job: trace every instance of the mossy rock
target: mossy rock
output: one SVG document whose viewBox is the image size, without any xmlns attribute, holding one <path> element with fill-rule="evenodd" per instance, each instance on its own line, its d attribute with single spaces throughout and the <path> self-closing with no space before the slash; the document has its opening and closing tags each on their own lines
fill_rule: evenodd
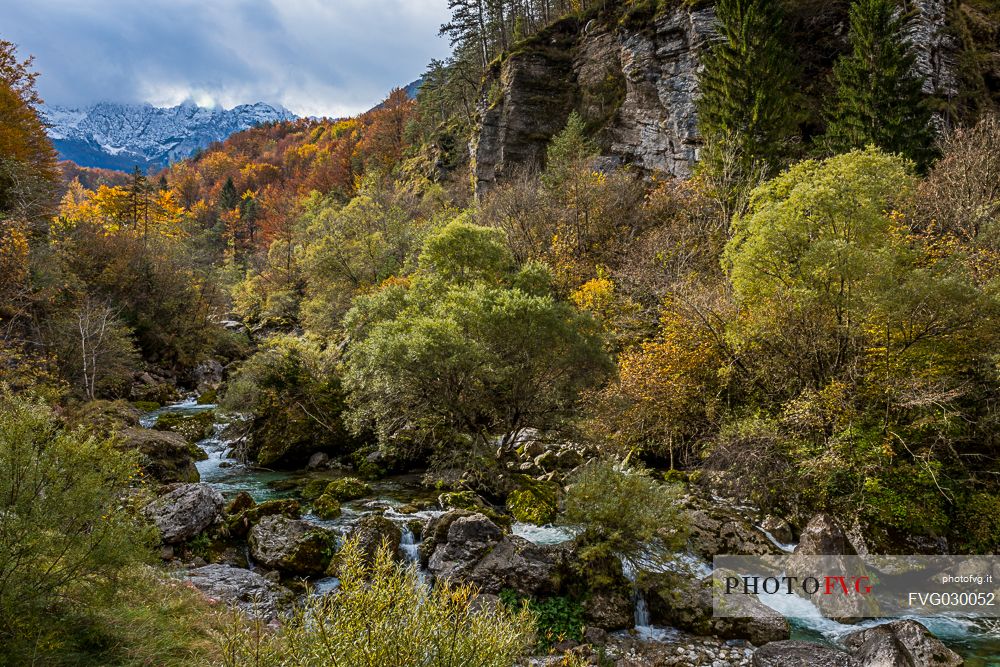
<svg viewBox="0 0 1000 667">
<path fill-rule="evenodd" d="M 124 401 L 112 401 L 99 400 L 87 402 L 72 409 L 67 413 L 67 421 L 70 426 L 83 428 L 89 433 L 105 436 L 118 431 L 126 427 L 138 427 L 140 418 L 142 414 L 139 409 Z"/>
<path fill-rule="evenodd" d="M 465 510 L 476 513 L 481 513 L 505 530 L 509 530 L 512 523 L 512 517 L 498 511 L 487 503 L 474 492 L 467 490 L 462 491 L 455 491 L 442 493 L 437 500 L 443 509 L 452 509 Z"/>
<path fill-rule="evenodd" d="M 397 558 L 402 536 L 401 530 L 393 521 L 377 514 L 369 514 L 362 517 L 355 525 L 350 534 L 350 538 L 356 541 L 359 548 L 364 555 L 366 561 L 370 564 L 374 563 L 377 554 L 384 542 L 388 547 L 390 553 Z"/>
<path fill-rule="evenodd" d="M 512 491 L 508 494 L 506 505 L 507 509 L 513 516 L 518 521 L 540 525 L 548 524 L 555 520 L 557 512 L 557 497 L 559 488 L 556 483 L 549 481 L 540 481 L 524 476 L 519 479 L 520 488 Z"/>
<path fill-rule="evenodd" d="M 328 483 L 325 488 L 324 493 L 332 498 L 342 502 L 362 498 L 372 493 L 372 489 L 370 485 L 362 480 L 352 477 L 344 477 Z"/>
<path fill-rule="evenodd" d="M 193 414 L 168 413 L 160 414 L 154 426 L 156 430 L 173 432 L 178 433 L 190 441 L 199 441 L 211 436 L 214 430 L 215 414 L 213 410 L 207 410 Z"/>
<path fill-rule="evenodd" d="M 245 509 L 229 517 L 227 521 L 227 527 L 230 534 L 236 536 L 244 536 L 262 519 L 269 516 L 284 516 L 291 519 L 298 519 L 301 515 L 301 504 L 295 499 L 277 499 L 264 502 Z"/>
<path fill-rule="evenodd" d="M 342 512 L 340 502 L 328 494 L 324 493 L 312 502 L 313 514 L 324 520 L 331 520 L 340 516 Z"/>
<path fill-rule="evenodd" d="M 316 530 L 308 532 L 291 553 L 278 568 L 294 573 L 305 575 L 319 574 L 325 572 L 332 560 L 337 548 L 337 541 L 335 535 L 329 531 Z"/>
<path fill-rule="evenodd" d="M 224 511 L 226 515 L 235 515 L 246 510 L 251 509 L 257 504 L 250 494 L 245 491 L 241 491 L 229 502 Z"/>
<path fill-rule="evenodd" d="M 384 477 L 388 472 L 388 468 L 379 463 L 378 449 L 364 448 L 355 451 L 351 455 L 351 462 L 358 475 L 364 479 L 373 480 Z"/>
<path fill-rule="evenodd" d="M 485 508 L 486 504 L 475 492 L 468 490 L 462 491 L 451 491 L 440 494 L 438 498 L 439 504 L 445 509 L 461 509 L 473 511 L 479 511 Z"/>
<path fill-rule="evenodd" d="M 175 385 L 165 382 L 146 385 L 134 385 L 131 390 L 131 397 L 138 402 L 156 402 L 164 405 L 180 399 L 180 393 Z"/>
<path fill-rule="evenodd" d="M 327 478 L 310 479 L 299 487 L 299 493 L 304 499 L 312 501 L 315 500 L 325 493 L 330 480 Z"/>
<path fill-rule="evenodd" d="M 337 535 L 332 531 L 311 525 L 306 522 L 281 516 L 271 516 L 264 519 L 251 530 L 249 541 L 252 554 L 257 561 L 288 574 L 303 576 L 309 576 L 321 574 L 326 570 L 337 547 Z"/>
<path fill-rule="evenodd" d="M 141 467 L 145 476 L 162 483 L 172 483 L 177 482 L 192 483 L 201 480 L 194 462 L 206 459 L 207 455 L 203 450 L 176 433 L 162 432 L 136 427 L 126 427 L 118 432 L 119 440 L 118 448 L 124 450 L 133 450 L 139 452 Z"/>
<path fill-rule="evenodd" d="M 210 389 L 199 395 L 196 401 L 198 405 L 209 405 L 217 403 L 218 397 L 218 393 L 216 389 Z"/>
<path fill-rule="evenodd" d="M 148 413 L 158 409 L 162 407 L 160 403 L 153 401 L 137 401 L 133 403 L 133 404 L 136 409 L 143 413 Z"/>
</svg>

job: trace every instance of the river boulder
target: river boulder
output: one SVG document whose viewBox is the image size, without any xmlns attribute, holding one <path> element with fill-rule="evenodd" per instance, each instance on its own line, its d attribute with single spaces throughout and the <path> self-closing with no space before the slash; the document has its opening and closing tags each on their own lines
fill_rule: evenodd
<svg viewBox="0 0 1000 667">
<path fill-rule="evenodd" d="M 221 494 L 210 485 L 200 484 L 182 484 L 147 505 L 144 512 L 159 530 L 164 543 L 175 544 L 184 542 L 196 536 L 219 520 L 224 506 L 224 500 Z"/>
<path fill-rule="evenodd" d="M 690 530 L 689 542 L 692 550 L 706 560 L 711 561 L 713 557 L 720 554 L 747 555 L 775 555 L 784 553 L 747 519 L 734 509 L 718 504 L 714 505 L 700 500 L 693 500 L 686 514 Z"/>
<path fill-rule="evenodd" d="M 394 522 L 378 514 L 369 514 L 360 518 L 350 532 L 350 538 L 356 540 L 358 547 L 365 556 L 367 562 L 373 562 L 377 553 L 383 543 L 387 544 L 391 554 L 397 559 L 402 538 L 402 531 Z"/>
<path fill-rule="evenodd" d="M 791 544 L 794 538 L 792 527 L 785 519 L 772 515 L 767 515 L 761 523 L 761 528 L 771 534 L 775 539 L 784 544 Z"/>
<path fill-rule="evenodd" d="M 861 667 L 861 664 L 845 652 L 810 642 L 795 640 L 787 640 L 768 643 L 754 653 L 752 661 L 753 667 Z"/>
<path fill-rule="evenodd" d="M 422 540 L 418 548 L 418 553 L 421 565 L 427 567 L 430 558 L 433 554 L 437 545 L 446 543 L 448 532 L 451 526 L 457 519 L 475 515 L 470 511 L 457 509 L 449 511 L 443 514 L 432 517 L 423 527 L 421 534 Z"/>
<path fill-rule="evenodd" d="M 959 667 L 964 664 L 963 659 L 930 633 L 926 627 L 914 620 L 899 620 L 855 632 L 845 637 L 844 643 L 858 661 L 867 667 L 884 667 L 932 665 L 936 667 Z"/>
<path fill-rule="evenodd" d="M 813 556 L 818 555 L 857 555 L 856 551 L 845 531 L 835 519 L 829 515 L 820 513 L 814 516 L 802 531 L 799 543 L 794 551 L 795 555 Z"/>
<path fill-rule="evenodd" d="M 213 390 L 217 390 L 223 382 L 225 370 L 221 362 L 214 359 L 208 359 L 198 364 L 191 373 L 191 379 L 195 385 L 199 393 L 204 393 Z"/>
<path fill-rule="evenodd" d="M 435 548 L 428 560 L 428 567 L 435 576 L 447 579 L 465 579 L 479 562 L 503 540 L 503 534 L 500 528 L 484 515 L 478 513 L 454 518 L 447 522 L 447 530 L 444 536 L 444 540 L 440 540 L 441 535 L 435 534 Z"/>
<path fill-rule="evenodd" d="M 761 603 L 755 596 L 735 596 L 731 603 L 739 605 L 738 616 L 730 617 L 717 617 L 713 615 L 712 575 L 699 579 L 687 574 L 665 572 L 661 573 L 644 573 L 640 576 L 638 585 L 647 602 L 652 622 L 657 625 L 667 625 L 701 635 L 715 635 L 724 639 L 745 639 L 757 645 L 788 639 L 791 634 L 787 620 L 774 610 Z"/>
<path fill-rule="evenodd" d="M 133 427 L 127 427 L 118 431 L 118 449 L 137 451 L 139 455 L 139 463 L 145 476 L 163 484 L 180 482 L 187 483 L 199 482 L 200 477 L 194 462 L 207 459 L 207 454 L 199 447 L 189 442 L 180 434 L 168 431 L 162 431 Z"/>
<path fill-rule="evenodd" d="M 608 589 L 594 591 L 586 598 L 583 605 L 584 609 L 584 616 L 588 626 L 609 631 L 629 628 L 634 626 L 635 616 L 635 607 L 633 599 L 622 590 Z"/>
<path fill-rule="evenodd" d="M 298 519 L 301 514 L 300 502 L 293 499 L 274 499 L 260 503 L 248 506 L 227 517 L 226 524 L 230 535 L 237 537 L 242 537 L 247 535 L 253 527 L 266 517 L 275 516 L 282 516 L 292 519 Z"/>
<path fill-rule="evenodd" d="M 322 574 L 326 569 L 336 547 L 336 537 L 333 532 L 301 520 L 292 519 L 281 514 L 263 517 L 250 531 L 249 541 L 252 557 L 264 565 L 292 575 L 310 576 Z"/>
<path fill-rule="evenodd" d="M 188 571 L 188 579 L 193 586 L 208 596 L 230 606 L 236 607 L 248 615 L 268 621 L 276 619 L 281 605 L 290 601 L 292 596 L 288 590 L 256 573 L 246 569 L 217 564 L 211 564 Z"/>
<path fill-rule="evenodd" d="M 498 594 L 504 590 L 513 590 L 522 595 L 544 595 L 557 593 L 560 578 L 559 574 L 568 559 L 569 549 L 563 545 L 538 545 L 518 536 L 507 535 L 474 566 L 466 578 L 484 592 Z"/>
</svg>

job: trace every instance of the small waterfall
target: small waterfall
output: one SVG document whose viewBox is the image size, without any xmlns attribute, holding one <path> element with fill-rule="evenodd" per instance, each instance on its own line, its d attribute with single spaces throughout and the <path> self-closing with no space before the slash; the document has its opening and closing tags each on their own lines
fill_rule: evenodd
<svg viewBox="0 0 1000 667">
<path fill-rule="evenodd" d="M 648 606 L 642 593 L 635 589 L 633 593 L 635 609 L 634 610 L 635 624 L 637 629 L 642 628 L 647 628 L 651 626 L 649 618 Z"/>
<path fill-rule="evenodd" d="M 402 536 L 400 546 L 400 553 L 408 563 L 419 563 L 419 543 L 410 527 L 404 523 L 401 527 Z"/>
<path fill-rule="evenodd" d="M 638 573 L 634 565 L 631 560 L 625 557 L 620 557 L 624 577 L 632 584 L 632 593 L 634 605 L 634 619 L 636 628 L 639 634 L 644 634 L 643 631 L 651 626 L 647 602 L 637 585 Z"/>
</svg>

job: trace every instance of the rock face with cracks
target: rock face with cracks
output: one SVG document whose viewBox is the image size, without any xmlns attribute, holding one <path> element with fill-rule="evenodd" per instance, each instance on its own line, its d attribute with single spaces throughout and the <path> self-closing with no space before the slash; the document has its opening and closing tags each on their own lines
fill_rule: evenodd
<svg viewBox="0 0 1000 667">
<path fill-rule="evenodd" d="M 701 150 L 697 108 L 700 53 L 715 35 L 715 10 L 712 2 L 671 2 L 602 13 L 591 19 L 567 18 L 551 26 L 495 61 L 485 75 L 479 106 L 479 124 L 471 145 L 474 180 L 478 196 L 526 171 L 543 168 L 547 143 L 563 128 L 570 113 L 576 110 L 595 132 L 605 166 L 628 164 L 643 172 L 664 172 L 681 178 L 690 176 Z M 998 85 L 996 45 L 964 43 L 958 36 L 969 31 L 963 23 L 979 13 L 964 11 L 969 2 L 954 3 L 949 0 L 913 0 L 912 40 L 917 52 L 916 70 L 925 80 L 925 93 L 944 101 L 961 100 L 967 89 L 981 97 L 996 96 Z M 804 0 L 788 4 L 793 47 L 806 81 L 824 81 L 836 56 L 847 49 L 847 3 Z M 963 64 L 974 50 L 991 52 L 988 57 L 978 57 L 975 71 L 965 73 L 970 83 L 963 84 Z M 985 78 L 985 93 L 970 90 Z M 937 116 L 938 125 L 944 125 L 944 115 Z"/>
</svg>

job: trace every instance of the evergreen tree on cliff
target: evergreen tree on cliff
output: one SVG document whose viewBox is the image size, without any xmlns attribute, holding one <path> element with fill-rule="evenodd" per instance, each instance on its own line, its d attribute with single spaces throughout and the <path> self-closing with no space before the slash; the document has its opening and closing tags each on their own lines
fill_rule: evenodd
<svg viewBox="0 0 1000 667">
<path fill-rule="evenodd" d="M 854 0 L 850 13 L 850 33 L 851 51 L 836 63 L 832 74 L 836 88 L 828 120 L 826 147 L 833 152 L 844 152 L 872 144 L 886 151 L 903 155 L 924 166 L 930 157 L 932 137 L 929 110 L 922 92 L 924 81 L 914 70 L 916 56 L 906 31 L 913 14 L 901 12 L 893 0 Z"/>
<path fill-rule="evenodd" d="M 700 97 L 698 103 L 699 125 L 704 141 L 701 170 L 730 214 L 741 210 L 751 189 L 777 172 L 788 152 L 789 144 L 797 129 L 794 108 L 796 69 L 793 55 L 786 43 L 786 28 L 780 0 L 719 0 L 716 11 L 718 36 L 707 48 L 702 58 L 703 69 L 699 77 Z"/>
</svg>

